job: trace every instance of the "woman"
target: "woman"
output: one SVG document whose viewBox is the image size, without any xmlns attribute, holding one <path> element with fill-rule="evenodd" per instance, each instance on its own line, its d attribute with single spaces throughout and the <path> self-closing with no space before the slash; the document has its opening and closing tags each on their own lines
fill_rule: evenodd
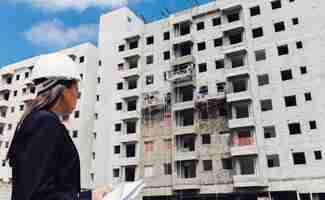
<svg viewBox="0 0 325 200">
<path fill-rule="evenodd" d="M 68 57 L 62 54 L 56 53 L 43 56 L 39 58 L 34 67 L 32 78 L 36 88 L 37 96 L 29 105 L 17 126 L 7 157 L 12 168 L 12 195 L 11 200 L 101 200 L 105 193 L 111 192 L 111 188 L 108 186 L 101 187 L 93 191 L 80 192 L 80 162 L 77 150 L 66 128 L 62 123 L 62 118 L 72 113 L 76 106 L 78 95 L 78 82 L 80 75 L 77 69 L 77 65 Z"/>
</svg>

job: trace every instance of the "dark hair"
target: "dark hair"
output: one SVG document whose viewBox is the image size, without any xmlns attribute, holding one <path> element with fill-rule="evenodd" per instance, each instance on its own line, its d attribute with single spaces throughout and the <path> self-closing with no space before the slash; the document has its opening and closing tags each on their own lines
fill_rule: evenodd
<svg viewBox="0 0 325 200">
<path fill-rule="evenodd" d="M 77 81 L 75 80 L 60 80 L 59 82 L 52 87 L 45 91 L 39 94 L 37 94 L 36 98 L 30 101 L 27 105 L 26 111 L 24 113 L 20 119 L 15 131 L 14 137 L 13 138 L 7 155 L 7 159 L 10 159 L 14 155 L 16 147 L 18 133 L 23 124 L 25 119 L 32 113 L 42 110 L 48 110 L 52 108 L 58 101 L 62 96 L 65 89 L 67 88 L 71 88 L 73 84 L 77 83 Z M 35 81 L 35 84 L 39 84 L 39 83 L 44 81 L 48 79 L 43 79 L 39 81 Z"/>
</svg>

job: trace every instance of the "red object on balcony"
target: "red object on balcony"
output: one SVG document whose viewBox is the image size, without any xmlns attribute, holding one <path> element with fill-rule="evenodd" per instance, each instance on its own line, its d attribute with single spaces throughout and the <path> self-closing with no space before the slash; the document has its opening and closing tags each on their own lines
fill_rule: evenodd
<svg viewBox="0 0 325 200">
<path fill-rule="evenodd" d="M 240 137 L 237 136 L 233 137 L 233 144 L 234 146 L 238 146 L 253 145 L 254 143 L 254 138 L 252 137 Z"/>
</svg>

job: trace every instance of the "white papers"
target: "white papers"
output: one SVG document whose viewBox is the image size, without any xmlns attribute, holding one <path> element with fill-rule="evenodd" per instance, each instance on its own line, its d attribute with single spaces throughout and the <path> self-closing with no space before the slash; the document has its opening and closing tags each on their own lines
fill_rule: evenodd
<svg viewBox="0 0 325 200">
<path fill-rule="evenodd" d="M 107 194 L 103 199 L 104 200 L 136 200 L 136 199 L 139 195 L 141 191 L 145 185 L 142 179 L 138 181 L 130 183 L 123 183 L 114 188 L 113 187 L 113 191 Z"/>
</svg>

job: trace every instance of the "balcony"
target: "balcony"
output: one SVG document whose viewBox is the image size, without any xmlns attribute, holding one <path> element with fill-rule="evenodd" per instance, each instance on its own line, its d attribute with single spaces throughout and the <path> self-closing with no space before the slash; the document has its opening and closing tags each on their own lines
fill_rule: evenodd
<svg viewBox="0 0 325 200">
<path fill-rule="evenodd" d="M 230 129 L 244 127 L 250 127 L 255 126 L 254 120 L 252 118 L 248 117 L 249 118 L 241 118 L 231 119 L 228 121 L 228 125 Z"/>
<path fill-rule="evenodd" d="M 174 127 L 173 131 L 174 133 L 174 135 L 183 135 L 191 133 L 194 133 L 195 132 L 194 125 L 190 125 L 188 126 Z"/>
<path fill-rule="evenodd" d="M 177 150 L 175 154 L 175 159 L 176 161 L 193 160 L 198 160 L 199 158 L 199 153 L 196 151 L 190 151 L 190 149 L 186 148 L 182 148 L 178 150 Z"/>
<path fill-rule="evenodd" d="M 132 76 L 137 77 L 141 76 L 140 75 L 140 72 L 138 68 L 134 68 L 130 69 L 124 69 L 119 71 L 121 77 L 123 78 L 134 77 Z"/>
<path fill-rule="evenodd" d="M 178 102 L 173 105 L 172 110 L 175 111 L 181 110 L 194 108 L 194 101 L 186 101 L 182 102 Z"/>
<path fill-rule="evenodd" d="M 120 96 L 123 99 L 134 98 L 138 98 L 140 96 L 140 92 L 139 88 L 134 88 L 136 89 L 126 89 L 121 91 Z"/>
<path fill-rule="evenodd" d="M 141 48 L 137 47 L 139 48 L 127 49 L 124 51 L 120 53 L 121 57 L 125 59 L 128 59 L 134 57 L 140 58 L 141 54 Z"/>
<path fill-rule="evenodd" d="M 195 63 L 195 58 L 194 56 L 190 54 L 190 55 L 181 56 L 177 56 L 172 59 L 171 65 L 174 66 L 180 65 L 188 63 Z"/>
<path fill-rule="evenodd" d="M 254 138 L 252 137 L 239 137 L 235 136 L 234 138 L 233 136 L 233 144 L 230 150 L 231 152 L 231 156 L 235 156 L 250 155 L 257 155 L 257 149 Z"/>
<path fill-rule="evenodd" d="M 239 188 L 256 187 L 266 187 L 268 186 L 268 182 L 266 178 L 261 177 L 257 175 L 253 174 L 254 175 L 234 175 L 233 178 L 234 183 L 234 187 Z"/>
<path fill-rule="evenodd" d="M 137 135 L 136 133 L 131 133 L 133 134 L 121 134 L 119 137 L 119 141 L 122 143 L 136 141 L 138 140 Z"/>
<path fill-rule="evenodd" d="M 118 160 L 119 164 L 118 162 L 118 165 L 125 166 L 134 165 L 132 166 L 138 165 L 138 158 L 136 157 L 128 157 L 122 156 L 124 157 L 120 157 Z"/>
<path fill-rule="evenodd" d="M 25 94 L 22 98 L 24 102 L 28 102 L 32 100 L 36 97 L 36 93 L 32 94 L 34 93 L 28 92 L 30 93 Z"/>
<path fill-rule="evenodd" d="M 158 107 L 163 106 L 163 102 L 161 96 L 160 98 L 159 92 L 154 92 L 152 93 L 147 93 L 142 95 L 142 107 L 143 109 L 152 108 L 160 108 Z"/>
<path fill-rule="evenodd" d="M 225 91 L 223 92 L 219 92 L 215 94 L 199 94 L 195 95 L 195 101 L 198 102 L 205 102 L 212 99 L 224 99 L 226 97 L 226 93 Z"/>
<path fill-rule="evenodd" d="M 140 118 L 139 117 L 139 113 L 135 110 L 136 111 L 126 111 L 121 113 L 120 116 L 121 120 L 136 119 Z"/>
<path fill-rule="evenodd" d="M 179 35 L 174 35 L 173 40 L 172 39 L 173 44 L 178 44 L 188 42 L 192 42 L 192 44 L 194 40 L 195 42 L 195 40 L 194 36 L 190 33 L 189 34 Z"/>
<path fill-rule="evenodd" d="M 227 96 L 227 102 L 232 102 L 246 100 L 250 100 L 252 99 L 252 95 L 250 91 L 248 90 L 245 91 L 232 93 L 228 93 Z"/>
<path fill-rule="evenodd" d="M 201 188 L 200 183 L 201 185 L 201 182 L 199 178 L 180 178 L 176 177 L 175 179 L 174 177 L 174 182 L 173 189 L 176 190 L 184 190 L 195 189 L 199 189 Z"/>
<path fill-rule="evenodd" d="M 0 99 L 0 106 L 4 106 L 9 107 L 9 103 L 10 104 L 8 100 L 2 99 Z"/>
<path fill-rule="evenodd" d="M 230 68 L 226 68 L 225 73 L 227 78 L 238 76 L 245 75 L 249 75 L 249 71 L 248 66 L 241 66 L 243 67 Z"/>
<path fill-rule="evenodd" d="M 191 63 L 191 65 L 187 65 L 187 67 L 183 69 L 173 70 L 167 72 L 167 80 L 171 82 L 180 81 L 192 80 L 195 70 L 194 72 L 194 67 Z"/>
</svg>

